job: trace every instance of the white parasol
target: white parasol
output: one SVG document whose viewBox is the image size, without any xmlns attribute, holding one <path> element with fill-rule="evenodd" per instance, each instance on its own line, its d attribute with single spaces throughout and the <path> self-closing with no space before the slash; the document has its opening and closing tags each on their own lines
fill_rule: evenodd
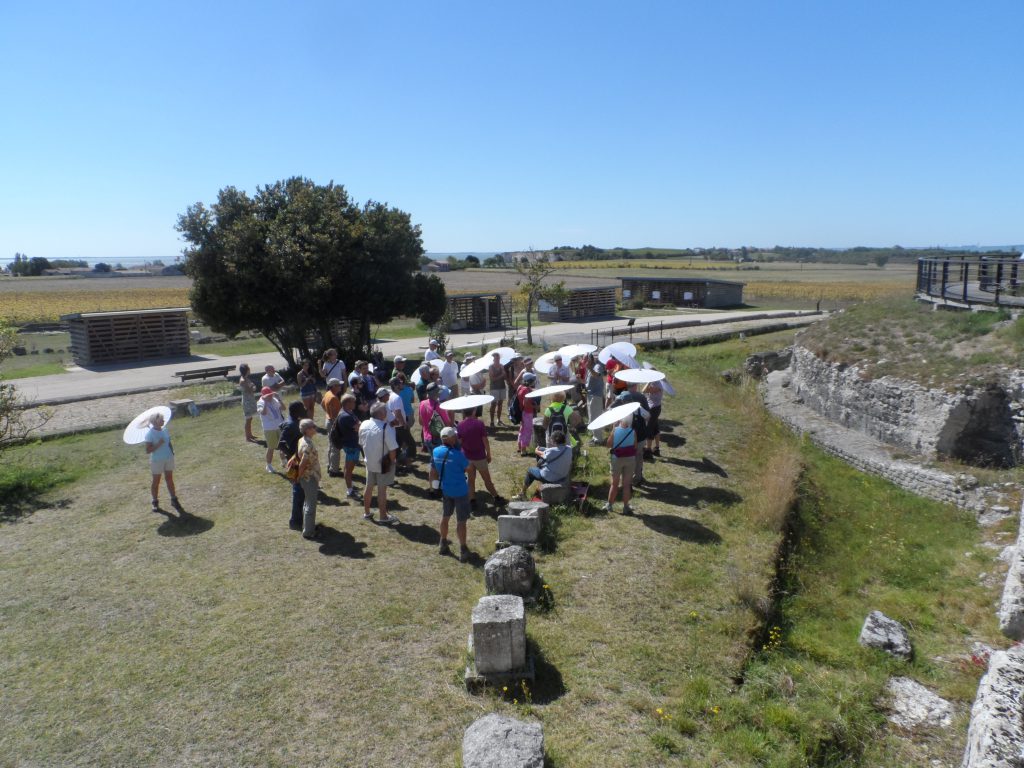
<svg viewBox="0 0 1024 768">
<path fill-rule="evenodd" d="M 664 373 L 655 370 L 635 369 L 618 370 L 614 375 L 616 379 L 630 383 L 644 384 L 663 380 L 665 377 Z"/>
<path fill-rule="evenodd" d="M 625 404 L 611 408 L 600 415 L 587 425 L 587 430 L 596 431 L 619 422 L 637 410 L 641 408 L 640 402 L 630 402 Z"/>
<path fill-rule="evenodd" d="M 542 355 L 535 359 L 534 366 L 535 371 L 550 376 L 555 356 L 562 356 L 560 350 L 553 350 Z M 563 356 L 563 363 L 565 362 Z"/>
<path fill-rule="evenodd" d="M 440 404 L 441 408 L 448 411 L 460 411 L 477 408 L 489 404 L 495 399 L 492 395 L 482 394 L 475 394 L 462 396 L 445 401 Z"/>
<path fill-rule="evenodd" d="M 631 367 L 639 367 L 634 358 L 637 352 L 636 347 L 629 342 L 622 341 L 613 343 L 608 345 L 601 350 L 598 356 L 598 360 L 603 364 L 607 365 L 608 361 L 613 357 L 622 362 L 628 364 L 627 358 L 634 363 Z"/>
<path fill-rule="evenodd" d="M 153 407 L 145 411 L 133 419 L 131 423 L 127 426 L 123 434 L 123 442 L 129 445 L 135 445 L 144 442 L 146 434 L 150 428 L 149 418 L 155 414 L 159 414 L 163 416 L 165 424 L 171 420 L 172 416 L 172 410 L 167 406 L 162 405 Z"/>
<path fill-rule="evenodd" d="M 492 356 L 495 352 L 500 354 L 499 361 L 502 366 L 504 366 L 511 362 L 513 355 L 517 352 L 511 347 L 499 347 L 488 351 L 480 356 L 488 361 L 488 365 L 492 364 Z"/>
<path fill-rule="evenodd" d="M 597 347 L 594 345 L 582 343 L 580 344 L 572 344 L 561 347 L 559 351 L 563 357 L 564 362 L 574 358 L 586 355 L 596 351 Z"/>
<path fill-rule="evenodd" d="M 479 373 L 486 371 L 492 363 L 490 357 L 481 357 L 463 366 L 459 374 L 460 378 L 468 378 Z"/>
<path fill-rule="evenodd" d="M 532 398 L 540 398 L 544 396 L 554 394 L 560 392 L 565 392 L 574 389 L 576 386 L 569 384 L 562 384 L 558 385 L 553 385 L 535 390 L 524 395 L 525 397 Z"/>
<path fill-rule="evenodd" d="M 440 370 L 446 362 L 441 358 L 429 361 L 425 361 L 427 365 L 430 365 Z M 410 378 L 411 383 L 418 385 L 421 381 L 420 369 L 418 366 Z"/>
</svg>

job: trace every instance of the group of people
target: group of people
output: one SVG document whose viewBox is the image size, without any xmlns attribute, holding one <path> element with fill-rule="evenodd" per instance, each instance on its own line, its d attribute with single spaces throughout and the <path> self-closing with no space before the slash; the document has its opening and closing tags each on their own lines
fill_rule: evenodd
<svg viewBox="0 0 1024 768">
<path fill-rule="evenodd" d="M 391 526 L 401 522 L 388 509 L 388 488 L 396 483 L 397 474 L 410 470 L 420 449 L 429 455 L 430 495 L 442 501 L 439 553 L 450 555 L 449 520 L 455 516 L 460 561 L 468 560 L 467 521 L 480 508 L 477 497 L 478 477 L 498 509 L 508 504 L 495 487 L 490 471 L 492 455 L 489 433 L 506 426 L 506 419 L 519 425 L 517 447 L 520 454 L 538 458 L 525 475 L 520 497 L 527 497 L 532 483 L 568 483 L 582 428 L 610 407 L 636 401 L 640 407 L 622 421 L 593 433 L 593 444 L 606 444 L 610 452 L 611 481 L 605 510 L 611 511 L 621 491 L 624 515 L 631 514 L 632 487 L 644 484 L 644 458 L 660 454 L 659 423 L 663 392 L 660 382 L 647 383 L 643 390 L 614 376 L 624 365 L 613 357 L 604 365 L 592 352 L 567 361 L 557 354 L 545 373 L 538 371 L 530 355 L 493 353 L 489 364 L 466 367 L 476 356 L 466 353 L 460 366 L 451 350 L 442 354 L 432 339 L 421 367 L 407 375 L 404 356 L 396 355 L 388 373 L 383 362 L 356 361 L 350 373 L 334 348 L 327 350 L 319 361 L 304 361 L 297 375 L 299 398 L 286 407 L 280 393 L 285 379 L 269 364 L 257 386 L 248 364 L 239 366 L 245 440 L 257 443 L 251 423 L 259 417 L 265 442 L 265 472 L 275 473 L 275 452 L 293 486 L 289 525 L 308 539 L 318 539 L 321 529 L 316 523 L 317 499 L 325 473 L 316 438 L 320 429 L 315 419 L 318 404 L 323 411 L 322 428 L 327 437 L 326 475 L 343 480 L 346 497 L 363 503 L 363 518 L 372 522 L 375 496 L 378 523 Z M 153 504 L 156 508 L 161 473 L 176 504 L 169 434 L 154 422 L 146 443 L 153 470 Z M 454 410 L 442 408 L 441 403 L 461 395 L 489 394 L 488 425 L 483 422 L 483 406 Z M 540 397 L 531 397 L 545 375 L 549 385 L 564 385 L 543 409 Z M 365 467 L 365 490 L 360 494 L 355 485 L 355 468 L 361 459 Z M 326 382 L 326 393 L 319 394 L 320 382 Z M 531 452 L 536 427 L 538 446 Z"/>
</svg>

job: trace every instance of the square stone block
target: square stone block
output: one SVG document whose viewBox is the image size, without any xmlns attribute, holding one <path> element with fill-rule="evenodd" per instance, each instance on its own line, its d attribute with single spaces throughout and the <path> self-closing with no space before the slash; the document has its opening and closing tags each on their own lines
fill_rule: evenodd
<svg viewBox="0 0 1024 768">
<path fill-rule="evenodd" d="M 515 595 L 495 595 L 481 598 L 472 613 L 472 639 L 474 662 L 478 673 L 482 675 L 495 674 L 505 674 L 526 667 L 526 655 L 525 609 L 523 599 Z"/>
<path fill-rule="evenodd" d="M 527 513 L 534 512 L 541 518 L 542 526 L 547 524 L 549 519 L 549 505 L 541 501 L 511 501 L 507 506 L 507 513 L 511 515 L 528 516 Z"/>
<path fill-rule="evenodd" d="M 498 541 L 516 544 L 535 544 L 538 540 L 542 526 L 540 516 L 525 517 L 517 515 L 500 515 L 497 520 L 498 524 Z"/>
<path fill-rule="evenodd" d="M 540 494 L 541 498 L 546 504 L 553 505 L 560 505 L 568 503 L 570 498 L 570 486 L 567 484 L 543 484 L 540 488 Z"/>
</svg>

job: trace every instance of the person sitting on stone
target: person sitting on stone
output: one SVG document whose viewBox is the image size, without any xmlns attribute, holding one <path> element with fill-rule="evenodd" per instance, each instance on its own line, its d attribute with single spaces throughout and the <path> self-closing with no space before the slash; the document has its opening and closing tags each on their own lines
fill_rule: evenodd
<svg viewBox="0 0 1024 768">
<path fill-rule="evenodd" d="M 559 432 L 552 435 L 552 447 L 535 449 L 538 459 L 537 466 L 528 469 L 520 498 L 526 499 L 530 486 L 535 482 L 540 482 L 544 484 L 564 484 L 570 479 L 573 459 L 572 450 L 566 443 L 566 434 Z"/>
</svg>

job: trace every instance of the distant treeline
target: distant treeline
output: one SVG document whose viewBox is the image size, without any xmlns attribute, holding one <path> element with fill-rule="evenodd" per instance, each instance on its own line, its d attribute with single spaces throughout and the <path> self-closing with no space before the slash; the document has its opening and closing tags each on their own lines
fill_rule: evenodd
<svg viewBox="0 0 1024 768">
<path fill-rule="evenodd" d="M 636 248 L 601 248 L 590 245 L 577 246 L 559 246 L 548 251 L 562 261 L 589 260 L 658 259 L 689 259 L 709 261 L 771 262 L 775 261 L 866 265 L 871 264 L 882 266 L 890 262 L 915 262 L 918 258 L 929 257 L 947 258 L 964 256 L 975 257 L 982 255 L 991 258 L 1017 258 L 1021 254 L 1017 252 L 987 252 L 981 255 L 977 251 L 934 248 L 872 247 L 857 247 L 846 249 L 777 246 L 767 249 L 757 247 L 676 249 Z"/>
</svg>

